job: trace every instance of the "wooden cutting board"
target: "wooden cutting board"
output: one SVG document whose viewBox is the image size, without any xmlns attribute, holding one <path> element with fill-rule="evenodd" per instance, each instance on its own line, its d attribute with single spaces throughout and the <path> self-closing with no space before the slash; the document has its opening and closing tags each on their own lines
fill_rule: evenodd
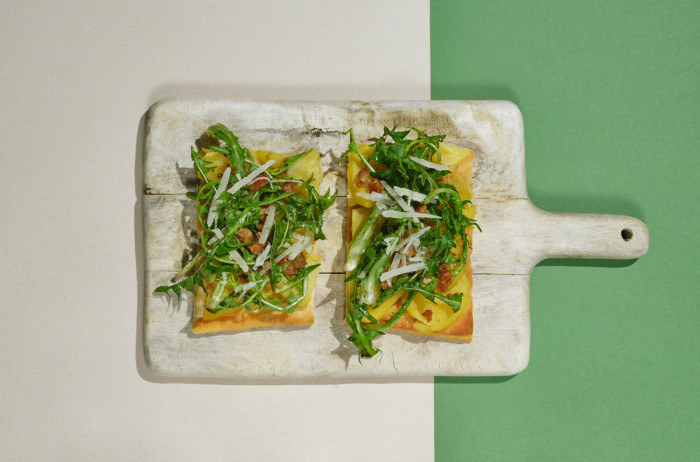
<svg viewBox="0 0 700 462">
<path fill-rule="evenodd" d="M 170 100 L 157 103 L 148 112 L 145 141 L 144 204 L 146 259 L 144 322 L 144 350 L 146 362 L 156 374 L 185 377 L 294 378 L 408 376 L 475 376 L 512 375 L 526 368 L 530 344 L 529 279 L 533 267 L 544 258 L 639 258 L 648 250 L 648 230 L 640 220 L 623 216 L 553 213 L 540 210 L 529 201 L 526 185 L 522 113 L 513 103 L 502 101 L 284 102 L 221 100 Z M 385 126 L 412 126 L 447 136 L 445 143 L 472 148 L 475 152 L 473 177 L 477 220 L 483 231 L 473 233 L 473 272 L 474 335 L 471 343 L 435 339 L 390 332 L 376 341 L 383 354 L 359 363 L 354 346 L 346 340 L 350 332 L 344 322 L 344 279 L 346 187 L 345 165 L 337 162 L 347 148 L 348 138 L 340 133 L 352 127 L 359 143 L 378 135 Z M 242 145 L 252 148 L 294 153 L 314 147 L 321 155 L 324 174 L 322 189 L 338 188 L 338 201 L 326 215 L 324 231 L 329 240 L 319 242 L 323 263 L 316 291 L 315 325 L 301 328 L 286 327 L 194 336 L 191 330 L 192 296 L 185 297 L 179 302 L 153 293 L 156 286 L 167 283 L 194 252 L 188 237 L 196 237 L 194 205 L 184 194 L 195 187 L 196 179 L 190 158 L 190 147 L 209 125 L 222 122 L 238 135 Z"/>
</svg>

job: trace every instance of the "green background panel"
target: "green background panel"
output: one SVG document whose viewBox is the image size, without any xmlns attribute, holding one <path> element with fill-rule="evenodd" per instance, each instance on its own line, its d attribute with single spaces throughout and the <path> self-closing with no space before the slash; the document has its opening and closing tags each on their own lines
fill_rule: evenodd
<svg viewBox="0 0 700 462">
<path fill-rule="evenodd" d="M 700 156 L 700 26 L 700 2 L 562 1 L 501 2 L 432 1 L 431 6 L 432 99 L 509 99 L 519 105 L 524 117 L 528 187 L 533 202 L 544 210 L 632 215 L 643 220 L 650 229 L 650 251 L 638 261 L 552 260 L 537 265 L 531 277 L 531 356 L 528 368 L 515 377 L 491 379 L 435 378 L 435 435 L 437 460 L 690 460 L 700 455 L 700 317 L 698 256 Z"/>
</svg>

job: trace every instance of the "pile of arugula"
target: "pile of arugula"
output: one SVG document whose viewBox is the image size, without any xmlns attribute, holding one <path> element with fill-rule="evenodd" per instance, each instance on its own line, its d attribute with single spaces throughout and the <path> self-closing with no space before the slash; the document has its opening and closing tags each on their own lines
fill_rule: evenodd
<svg viewBox="0 0 700 462">
<path fill-rule="evenodd" d="M 350 272 L 345 282 L 356 281 L 349 297 L 346 319 L 353 332 L 349 339 L 358 349 L 361 357 L 372 357 L 380 351 L 372 345 L 373 340 L 395 325 L 418 294 L 433 302 L 439 300 L 450 306 L 455 313 L 460 310 L 463 293 L 447 295 L 435 291 L 439 279 L 438 270 L 442 263 L 449 265 L 452 278 L 456 277 L 467 263 L 468 227 L 479 225 L 463 213 L 463 206 L 471 202 L 462 200 L 454 186 L 439 181 L 451 171 L 430 169 L 410 159 L 412 156 L 429 161 L 436 159 L 441 163 L 441 154 L 438 147 L 446 135 L 429 136 L 424 131 L 413 128 L 402 132 L 384 127 L 384 134 L 373 144 L 374 150 L 371 156 L 365 157 L 359 151 L 352 129 L 344 133 L 350 135 L 349 148 L 342 158 L 354 152 L 369 170 L 371 177 L 381 180 L 393 187 L 407 188 L 427 196 L 422 202 L 427 208 L 429 214 L 440 215 L 441 219 L 422 218 L 421 223 L 432 228 L 420 237 L 420 245 L 428 250 L 424 270 L 397 276 L 390 287 L 379 291 L 380 277 L 389 267 L 391 257 L 386 248 L 404 235 L 411 218 L 387 218 L 382 222 L 381 210 L 375 205 L 366 221 L 351 244 L 345 269 Z M 406 292 L 407 298 L 387 322 L 380 322 L 369 313 L 370 309 L 381 304 L 400 291 Z M 453 254 L 460 237 L 463 251 L 458 255 Z M 406 138 L 412 129 L 418 136 L 414 139 Z M 402 211 L 397 204 L 387 210 Z"/>
<path fill-rule="evenodd" d="M 220 180 L 211 180 L 207 176 L 216 166 L 202 158 L 204 154 L 191 147 L 191 157 L 201 181 L 196 193 L 187 193 L 188 197 L 195 200 L 199 227 L 199 250 L 194 257 L 175 277 L 181 278 L 190 273 L 187 277 L 171 285 L 157 287 L 156 292 L 173 291 L 179 298 L 182 290 L 194 292 L 197 285 L 203 288 L 209 300 L 206 307 L 209 312 L 216 313 L 224 309 L 244 307 L 248 311 L 267 309 L 291 313 L 307 296 L 309 274 L 320 265 L 316 264 L 303 267 L 290 276 L 285 273 L 286 260 L 276 261 L 275 257 L 291 246 L 291 239 L 297 229 L 308 228 L 316 240 L 326 238 L 322 232 L 323 214 L 336 200 L 337 191 L 331 196 L 329 190 L 321 196 L 310 183 L 313 178 L 302 180 L 283 177 L 284 173 L 311 150 L 287 157 L 279 168 L 267 170 L 270 180 L 256 192 L 244 187 L 232 193 L 220 186 Z M 240 145 L 237 137 L 224 125 L 216 124 L 208 128 L 201 139 L 210 139 L 213 144 L 207 149 L 219 152 L 227 158 L 231 167 L 230 184 L 235 184 L 238 178 L 243 178 L 260 167 L 254 160 L 250 150 Z M 263 207 L 275 205 L 274 225 L 267 240 L 271 246 L 267 259 L 270 269 L 264 273 L 251 269 L 246 273 L 230 255 L 231 250 L 238 252 L 250 269 L 254 267 L 257 255 L 251 252 L 236 234 L 244 228 L 254 229 L 264 216 Z M 235 292 L 225 295 L 234 287 L 257 282 L 245 295 Z M 294 192 L 285 191 L 282 186 L 290 181 L 298 184 Z M 217 190 L 223 190 L 215 199 L 222 202 L 212 211 L 212 204 Z M 216 287 L 211 293 L 207 293 L 206 282 L 216 282 Z M 208 216 L 216 212 L 215 221 Z"/>
</svg>

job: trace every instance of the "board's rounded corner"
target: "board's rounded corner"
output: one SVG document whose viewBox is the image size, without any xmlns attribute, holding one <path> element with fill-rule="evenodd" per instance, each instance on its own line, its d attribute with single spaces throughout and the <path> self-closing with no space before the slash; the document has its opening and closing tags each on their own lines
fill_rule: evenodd
<svg viewBox="0 0 700 462">
<path fill-rule="evenodd" d="M 147 110 L 146 113 L 148 119 L 151 119 L 164 108 L 173 104 L 177 99 L 175 98 L 163 98 L 152 103 Z"/>
<path fill-rule="evenodd" d="M 172 375 L 169 371 L 165 369 L 156 356 L 150 354 L 148 346 L 144 343 L 141 356 L 137 361 L 137 371 L 141 378 L 149 382 L 159 382 L 163 379 Z"/>
<path fill-rule="evenodd" d="M 501 100 L 501 103 L 519 119 L 522 126 L 523 120 L 523 115 L 522 111 L 516 102 L 509 100 Z"/>
<path fill-rule="evenodd" d="M 519 362 L 516 363 L 508 375 L 513 376 L 519 374 L 525 370 L 529 364 L 530 357 L 529 350 L 526 355 L 523 356 L 525 357 L 520 358 Z"/>
</svg>

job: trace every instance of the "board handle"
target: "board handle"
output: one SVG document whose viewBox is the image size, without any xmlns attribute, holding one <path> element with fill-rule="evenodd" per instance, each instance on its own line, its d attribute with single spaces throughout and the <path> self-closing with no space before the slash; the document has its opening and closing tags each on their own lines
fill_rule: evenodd
<svg viewBox="0 0 700 462">
<path fill-rule="evenodd" d="M 544 239 L 537 240 L 543 244 L 539 250 L 540 260 L 551 258 L 570 258 L 635 259 L 645 255 L 648 250 L 649 240 L 648 228 L 643 222 L 635 218 L 627 216 L 594 214 L 558 213 L 544 211 L 535 207 L 539 232 Z"/>
</svg>

